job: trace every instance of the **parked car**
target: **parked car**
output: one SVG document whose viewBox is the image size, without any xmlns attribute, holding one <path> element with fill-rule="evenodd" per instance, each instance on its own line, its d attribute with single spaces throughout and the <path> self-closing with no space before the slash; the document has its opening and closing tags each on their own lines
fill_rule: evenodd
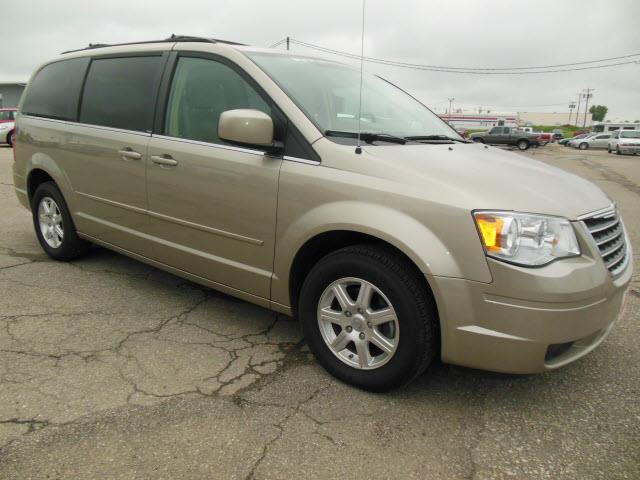
<svg viewBox="0 0 640 480">
<path fill-rule="evenodd" d="M 469 137 L 473 142 L 485 143 L 495 145 L 511 145 L 516 146 L 521 150 L 526 150 L 531 146 L 538 146 L 540 143 L 537 135 L 520 130 L 516 127 L 502 126 L 493 127 L 487 132 L 478 132 L 473 134 Z"/>
<path fill-rule="evenodd" d="M 539 143 L 543 146 L 548 144 L 552 142 L 554 138 L 552 133 L 546 132 L 537 132 L 535 133 L 538 137 Z"/>
<path fill-rule="evenodd" d="M 16 109 L 6 108 L 0 108 L 0 143 L 6 143 L 12 146 L 12 141 L 14 130 L 14 124 Z"/>
<path fill-rule="evenodd" d="M 16 110 L 18 109 L 10 108 L 0 108 L 0 124 L 7 122 L 14 122 L 15 118 Z"/>
<path fill-rule="evenodd" d="M 564 133 L 562 129 L 554 129 L 552 133 L 555 140 L 559 140 L 564 138 Z"/>
<path fill-rule="evenodd" d="M 585 134 L 574 136 L 567 144 L 567 146 L 577 148 L 579 142 L 591 138 L 591 137 L 597 135 L 594 133 L 588 133 L 590 134 Z"/>
<path fill-rule="evenodd" d="M 608 145 L 608 141 L 612 135 L 610 133 L 600 134 L 596 133 L 582 139 L 576 140 L 572 142 L 572 146 L 579 149 L 583 150 L 590 149 L 606 149 Z"/>
<path fill-rule="evenodd" d="M 609 140 L 607 148 L 608 153 L 612 153 L 613 150 L 617 155 L 624 154 L 635 154 L 640 153 L 640 130 L 620 130 L 616 131 L 613 131 Z"/>
<path fill-rule="evenodd" d="M 14 145 L 13 144 L 13 136 L 15 128 L 14 122 L 2 122 L 0 125 L 0 143 L 6 143 L 10 146 Z"/>
<path fill-rule="evenodd" d="M 322 366 L 341 380 L 369 390 L 383 391 L 405 384 L 420 375 L 438 354 L 444 362 L 503 372 L 526 373 L 552 371 L 585 355 L 605 339 L 619 314 L 632 274 L 631 249 L 620 215 L 607 195 L 589 181 L 532 159 L 466 141 L 421 103 L 386 81 L 337 62 L 206 39 L 174 36 L 165 41 L 88 48 L 56 58 L 35 70 L 22 97 L 18 115 L 13 176 L 18 200 L 31 211 L 36 237 L 48 257 L 63 261 L 80 258 L 93 242 L 191 280 L 299 319 L 307 344 Z M 361 77 L 366 95 L 362 115 L 357 107 Z M 530 145 L 536 138 L 518 137 Z"/>
<path fill-rule="evenodd" d="M 587 136 L 587 134 L 582 134 L 572 137 L 567 137 L 562 139 L 558 141 L 558 144 L 563 145 L 566 147 L 572 146 L 568 144 L 573 140 L 578 140 Z"/>
</svg>

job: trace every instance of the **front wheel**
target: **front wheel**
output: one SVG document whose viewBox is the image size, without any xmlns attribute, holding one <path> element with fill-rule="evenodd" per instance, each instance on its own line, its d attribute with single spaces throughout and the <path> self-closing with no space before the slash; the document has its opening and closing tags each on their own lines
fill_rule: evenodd
<svg viewBox="0 0 640 480">
<path fill-rule="evenodd" d="M 9 133 L 6 138 L 6 142 L 11 148 L 13 145 L 13 139 L 14 131 L 9 132 Z"/>
<path fill-rule="evenodd" d="M 31 206 L 34 226 L 38 240 L 46 254 L 55 260 L 68 261 L 80 257 L 88 250 L 89 244 L 78 236 L 66 203 L 56 184 L 52 182 L 45 182 L 38 186 L 33 195 Z"/>
<path fill-rule="evenodd" d="M 373 391 L 387 391 L 409 383 L 426 369 L 438 351 L 438 321 L 435 306 L 423 276 L 414 270 L 413 266 L 398 254 L 388 249 L 374 245 L 359 245 L 341 249 L 326 256 L 315 265 L 305 280 L 301 292 L 298 311 L 306 341 L 318 361 L 327 371 L 343 381 L 363 389 Z"/>
<path fill-rule="evenodd" d="M 472 138 L 473 142 L 478 143 L 485 143 L 485 141 L 481 138 Z"/>
<path fill-rule="evenodd" d="M 589 146 L 588 144 L 583 142 L 579 144 L 579 149 L 581 150 L 585 150 L 589 148 Z"/>
<path fill-rule="evenodd" d="M 520 140 L 517 142 L 517 146 L 519 150 L 523 151 L 528 149 L 530 145 L 528 141 L 526 140 Z"/>
</svg>

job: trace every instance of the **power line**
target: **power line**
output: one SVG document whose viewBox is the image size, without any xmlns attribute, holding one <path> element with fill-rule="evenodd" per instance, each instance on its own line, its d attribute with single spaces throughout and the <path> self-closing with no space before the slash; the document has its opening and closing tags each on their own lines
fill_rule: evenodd
<svg viewBox="0 0 640 480">
<path fill-rule="evenodd" d="M 269 48 L 273 48 L 277 47 L 286 42 L 286 38 L 284 38 L 273 44 L 268 47 Z"/>
<path fill-rule="evenodd" d="M 421 70 L 451 73 L 471 74 L 480 75 L 518 75 L 551 73 L 586 70 L 606 68 L 629 64 L 640 63 L 640 59 L 622 62 L 611 63 L 603 65 L 592 65 L 584 67 L 562 69 L 546 70 L 520 71 L 526 69 L 550 68 L 554 66 L 542 67 L 527 67 L 497 68 L 446 67 L 429 65 L 417 64 L 395 61 L 371 57 L 364 57 L 364 61 L 371 63 Z M 360 56 L 346 52 L 332 49 L 309 43 L 300 41 L 292 38 L 291 42 L 304 47 L 352 59 L 360 60 Z M 576 62 L 573 64 L 560 64 L 556 66 L 582 65 L 587 64 L 640 56 L 639 53 L 616 57 L 611 57 L 607 59 L 594 60 L 582 62 Z M 508 70 L 519 70 L 517 71 L 506 71 Z"/>
</svg>

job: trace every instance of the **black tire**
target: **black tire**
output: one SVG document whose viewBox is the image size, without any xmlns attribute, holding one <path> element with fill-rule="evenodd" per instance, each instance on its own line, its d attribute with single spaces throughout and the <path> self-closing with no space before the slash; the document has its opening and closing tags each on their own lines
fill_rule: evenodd
<svg viewBox="0 0 640 480">
<path fill-rule="evenodd" d="M 588 143 L 584 142 L 583 142 L 579 144 L 578 148 L 581 150 L 585 150 L 589 148 L 589 147 Z"/>
<path fill-rule="evenodd" d="M 12 131 L 7 135 L 6 142 L 8 144 L 10 148 L 11 147 L 13 146 L 13 135 L 14 131 Z"/>
<path fill-rule="evenodd" d="M 612 153 L 612 151 L 610 147 L 607 147 L 607 153 L 610 154 Z"/>
<path fill-rule="evenodd" d="M 65 201 L 62 194 L 54 182 L 46 182 L 39 185 L 33 195 L 31 203 L 32 216 L 35 231 L 39 242 L 44 251 L 50 258 L 61 261 L 69 261 L 77 258 L 85 254 L 90 247 L 90 243 L 84 240 L 79 237 Z M 64 233 L 61 244 L 56 249 L 48 244 L 41 231 L 38 215 L 38 210 L 41 200 L 46 197 L 52 198 L 56 203 L 62 217 L 62 222 Z"/>
<path fill-rule="evenodd" d="M 484 139 L 480 138 L 476 138 L 478 137 L 471 139 L 474 141 L 472 142 L 479 143 L 485 143 Z"/>
<path fill-rule="evenodd" d="M 362 389 L 379 392 L 392 390 L 408 383 L 425 371 L 439 350 L 439 332 L 437 311 L 424 277 L 410 264 L 396 252 L 376 245 L 362 244 L 341 249 L 325 256 L 313 267 L 303 283 L 298 308 L 298 314 L 307 343 L 318 361 L 327 371 L 339 379 Z M 383 366 L 370 370 L 360 369 L 347 365 L 332 352 L 323 339 L 318 325 L 317 312 L 319 302 L 324 291 L 332 282 L 346 277 L 355 277 L 372 283 L 386 295 L 396 312 L 400 331 L 396 352 Z"/>
<path fill-rule="evenodd" d="M 621 155 L 621 152 L 618 146 L 616 146 L 616 153 L 617 155 Z"/>
<path fill-rule="evenodd" d="M 530 146 L 530 145 L 529 141 L 525 139 L 520 139 L 522 140 L 518 140 L 517 144 L 516 144 L 518 149 L 522 151 L 527 150 Z"/>
</svg>

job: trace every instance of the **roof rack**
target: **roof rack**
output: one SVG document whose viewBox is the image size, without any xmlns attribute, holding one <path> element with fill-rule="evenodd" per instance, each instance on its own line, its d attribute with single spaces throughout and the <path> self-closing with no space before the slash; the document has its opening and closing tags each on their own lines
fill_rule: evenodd
<svg viewBox="0 0 640 480">
<path fill-rule="evenodd" d="M 171 34 L 173 35 L 163 40 L 156 40 L 135 42 L 131 42 L 115 44 L 105 44 L 101 43 L 91 44 L 90 42 L 89 47 L 61 52 L 64 54 L 109 47 L 133 45 L 137 45 L 157 43 L 189 42 L 215 43 L 219 43 L 233 45 L 246 45 L 244 44 L 225 40 L 193 36 Z"/>
</svg>

